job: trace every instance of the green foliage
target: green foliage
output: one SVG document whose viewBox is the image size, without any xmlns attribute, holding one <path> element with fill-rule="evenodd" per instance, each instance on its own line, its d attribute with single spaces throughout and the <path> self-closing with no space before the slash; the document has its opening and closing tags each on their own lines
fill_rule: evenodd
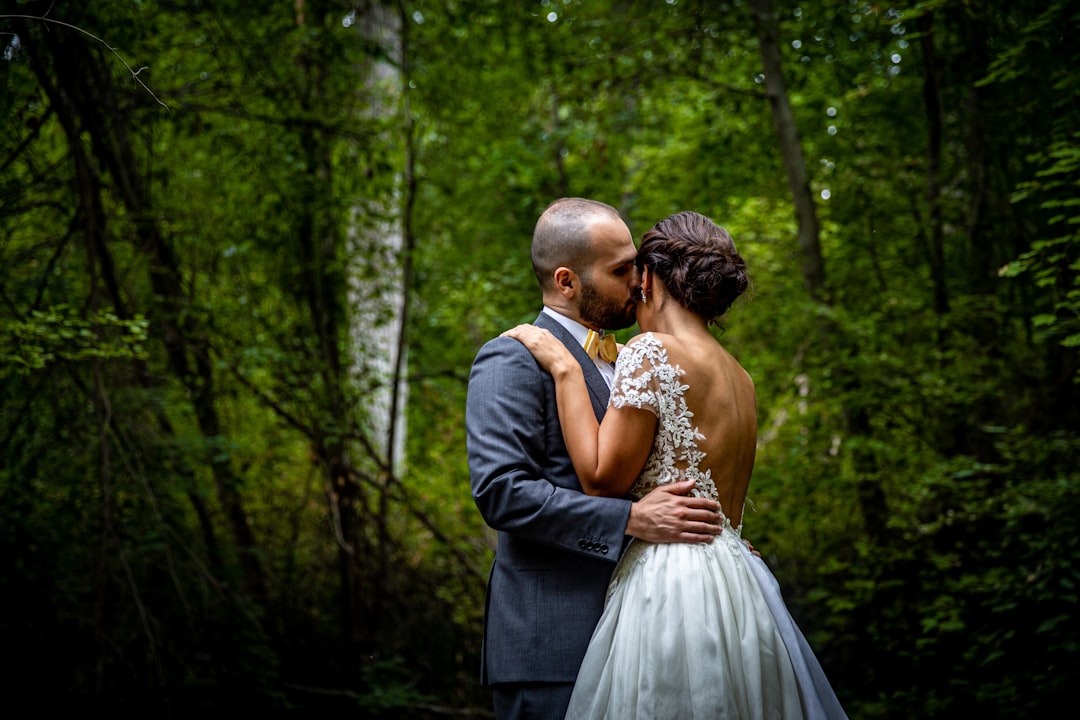
<svg viewBox="0 0 1080 720">
<path fill-rule="evenodd" d="M 4 319 L 0 325 L 0 342 L 6 349 L 3 363 L 15 366 L 21 371 L 39 370 L 56 361 L 76 361 L 92 359 L 146 359 L 148 355 L 145 345 L 147 339 L 148 321 L 140 316 L 123 321 L 110 311 L 99 311 L 86 318 L 77 317 L 71 309 L 62 305 L 43 311 L 36 310 L 24 321 Z"/>
<path fill-rule="evenodd" d="M 1013 202 L 1036 201 L 1039 209 L 1048 212 L 1047 226 L 1061 234 L 1054 237 L 1035 240 L 1030 249 L 1001 269 L 1001 276 L 1015 278 L 1025 273 L 1029 274 L 1047 302 L 1047 311 L 1033 315 L 1031 322 L 1040 340 L 1055 339 L 1066 347 L 1076 349 L 1080 344 L 1080 217 L 1080 133 L 1067 140 L 1054 143 L 1031 160 L 1046 166 L 1037 173 L 1036 179 L 1021 183 L 1013 196 Z M 1075 377 L 1080 380 L 1080 366 Z"/>
<path fill-rule="evenodd" d="M 9 679 L 37 702 L 61 687 L 88 708 L 177 715 L 227 708 L 425 718 L 488 707 L 477 677 L 486 578 L 494 541 L 471 502 L 462 423 L 469 365 L 480 344 L 540 310 L 528 252 L 535 217 L 557 195 L 593 196 L 619 206 L 637 237 L 664 215 L 690 207 L 728 227 L 752 272 L 752 291 L 733 308 L 717 335 L 756 379 L 760 445 L 745 523 L 746 536 L 762 551 L 853 718 L 1048 715 L 1077 675 L 1077 455 L 1080 289 L 1078 285 L 1076 53 L 1061 30 L 1077 19 L 1071 1 L 775 4 L 786 82 L 817 206 L 830 304 L 814 302 L 801 284 L 794 212 L 776 143 L 749 6 L 736 2 L 428 0 L 360 9 L 349 3 L 18 3 L 21 16 L 0 15 L 0 459 L 0 581 L 7 587 L 0 638 L 19 665 Z M 390 462 L 368 401 L 391 385 L 371 340 L 393 328 L 394 310 L 377 305 L 406 284 L 404 457 Z M 403 20 L 404 55 L 374 31 Z M 379 247 L 396 226 L 409 230 L 396 255 Z M 930 88 L 942 102 L 939 125 L 927 110 Z"/>
</svg>

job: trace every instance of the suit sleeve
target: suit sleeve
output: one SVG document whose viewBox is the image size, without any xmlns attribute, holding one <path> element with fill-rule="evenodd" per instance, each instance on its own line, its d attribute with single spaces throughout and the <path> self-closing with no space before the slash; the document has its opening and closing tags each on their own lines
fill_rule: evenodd
<svg viewBox="0 0 1080 720">
<path fill-rule="evenodd" d="M 499 337 L 486 344 L 477 355 L 470 374 L 466 414 L 466 428 L 472 492 L 475 503 L 488 525 L 501 532 L 595 557 L 595 545 L 605 545 L 605 556 L 615 562 L 621 553 L 630 509 L 630 500 L 587 496 L 581 491 L 565 449 L 554 408 L 554 384 L 549 374 L 542 370 L 525 347 L 513 338 Z M 547 476 L 557 471 L 562 477 Z"/>
</svg>

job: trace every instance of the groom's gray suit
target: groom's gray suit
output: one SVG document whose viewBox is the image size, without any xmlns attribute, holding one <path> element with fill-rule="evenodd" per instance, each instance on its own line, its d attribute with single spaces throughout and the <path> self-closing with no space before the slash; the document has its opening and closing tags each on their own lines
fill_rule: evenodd
<svg viewBox="0 0 1080 720">
<path fill-rule="evenodd" d="M 554 382 L 518 340 L 499 336 L 485 344 L 476 357 L 470 375 L 466 413 L 468 456 L 474 501 L 488 525 L 498 531 L 498 544 L 488 584 L 481 677 L 484 684 L 519 683 L 573 683 L 595 626 L 601 614 L 610 575 L 629 538 L 625 535 L 630 509 L 629 500 L 585 496 L 575 474 L 563 440 L 557 409 Z M 598 421 L 607 407 L 609 390 L 596 366 L 569 332 L 543 312 L 534 324 L 547 329 L 564 342 L 581 364 Z"/>
</svg>

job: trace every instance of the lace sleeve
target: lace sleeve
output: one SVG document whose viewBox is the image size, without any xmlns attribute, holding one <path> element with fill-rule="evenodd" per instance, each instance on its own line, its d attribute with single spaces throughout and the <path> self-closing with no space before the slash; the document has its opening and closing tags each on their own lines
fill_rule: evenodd
<svg viewBox="0 0 1080 720">
<path fill-rule="evenodd" d="M 657 416 L 661 414 L 662 397 L 660 387 L 666 368 L 670 369 L 666 351 L 660 341 L 649 332 L 624 348 L 618 356 L 610 401 L 610 405 L 615 408 L 627 406 L 648 410 Z"/>
</svg>

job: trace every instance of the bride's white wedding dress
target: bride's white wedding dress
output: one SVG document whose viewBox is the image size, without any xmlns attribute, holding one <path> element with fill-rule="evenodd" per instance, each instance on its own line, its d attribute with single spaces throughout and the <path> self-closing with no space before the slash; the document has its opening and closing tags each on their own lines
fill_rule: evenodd
<svg viewBox="0 0 1080 720">
<path fill-rule="evenodd" d="M 597 626 L 577 678 L 566 720 L 605 718 L 612 720 L 650 720 L 847 718 L 810 647 L 787 609 L 774 576 L 762 560 L 751 554 L 740 536 L 741 529 L 725 518 L 722 534 L 710 544 L 654 544 L 633 540 L 613 573 L 603 614 Z M 712 478 L 698 467 L 704 456 L 697 443 L 704 439 L 694 426 L 686 402 L 681 368 L 669 364 L 666 350 L 657 337 L 647 334 L 619 354 L 611 402 L 614 407 L 630 406 L 652 410 L 659 418 L 657 434 L 646 465 L 630 493 L 639 498 L 657 486 L 685 476 L 697 479 L 696 495 L 718 498 Z"/>
</svg>

